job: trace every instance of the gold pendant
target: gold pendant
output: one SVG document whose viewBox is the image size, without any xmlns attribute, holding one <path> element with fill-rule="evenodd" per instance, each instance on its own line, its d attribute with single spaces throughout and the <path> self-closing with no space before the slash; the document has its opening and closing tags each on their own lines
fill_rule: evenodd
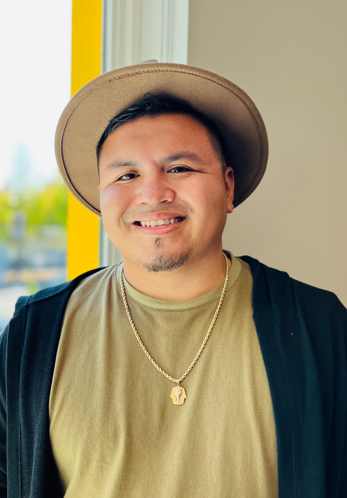
<svg viewBox="0 0 347 498">
<path fill-rule="evenodd" d="M 177 385 L 172 389 L 170 397 L 171 398 L 174 405 L 183 405 L 185 400 L 187 396 L 184 388 L 179 385 Z"/>
</svg>

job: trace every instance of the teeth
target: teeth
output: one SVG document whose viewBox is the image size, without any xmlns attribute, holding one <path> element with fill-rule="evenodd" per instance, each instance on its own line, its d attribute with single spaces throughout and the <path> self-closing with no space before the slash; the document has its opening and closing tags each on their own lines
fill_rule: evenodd
<svg viewBox="0 0 347 498">
<path fill-rule="evenodd" d="M 160 220 L 142 221 L 140 222 L 141 226 L 151 227 L 167 225 L 171 224 L 176 223 L 178 222 L 179 218 L 172 218 L 170 219 Z"/>
</svg>

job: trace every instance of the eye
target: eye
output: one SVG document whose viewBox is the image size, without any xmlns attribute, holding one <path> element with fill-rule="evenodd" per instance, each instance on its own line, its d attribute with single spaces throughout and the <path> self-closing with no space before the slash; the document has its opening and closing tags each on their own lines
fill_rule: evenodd
<svg viewBox="0 0 347 498">
<path fill-rule="evenodd" d="M 134 178 L 139 176 L 138 174 L 134 173 L 125 173 L 116 180 L 119 181 L 124 181 L 134 179 Z"/>
<path fill-rule="evenodd" d="M 191 169 L 184 166 L 176 166 L 167 172 L 172 173 L 180 173 L 188 171 L 192 171 Z"/>
</svg>

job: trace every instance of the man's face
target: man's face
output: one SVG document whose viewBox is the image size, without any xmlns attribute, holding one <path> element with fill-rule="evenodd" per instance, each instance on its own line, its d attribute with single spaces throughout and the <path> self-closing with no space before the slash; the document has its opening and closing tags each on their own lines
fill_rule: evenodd
<svg viewBox="0 0 347 498">
<path fill-rule="evenodd" d="M 110 239 L 123 255 L 124 261 L 141 265 L 150 271 L 170 271 L 198 258 L 213 257 L 221 248 L 221 238 L 228 212 L 232 211 L 234 180 L 232 168 L 227 168 L 224 176 L 219 156 L 204 126 L 190 116 L 179 114 L 166 114 L 153 117 L 138 118 L 122 125 L 105 140 L 100 158 L 100 201 L 103 224 Z"/>
</svg>

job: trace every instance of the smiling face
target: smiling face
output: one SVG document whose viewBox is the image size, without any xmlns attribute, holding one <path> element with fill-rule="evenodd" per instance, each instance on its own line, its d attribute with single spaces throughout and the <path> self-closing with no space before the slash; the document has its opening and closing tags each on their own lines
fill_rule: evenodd
<svg viewBox="0 0 347 498">
<path fill-rule="evenodd" d="M 166 114 L 153 117 L 141 117 L 123 124 L 104 141 L 99 163 L 100 177 L 100 201 L 103 224 L 110 239 L 123 255 L 124 264 L 138 265 L 150 271 L 170 271 L 202 258 L 206 261 L 222 253 L 222 234 L 228 212 L 232 211 L 234 183 L 233 170 L 228 166 L 224 175 L 219 155 L 212 143 L 209 133 L 203 125 L 191 116 L 180 114 Z"/>
</svg>

